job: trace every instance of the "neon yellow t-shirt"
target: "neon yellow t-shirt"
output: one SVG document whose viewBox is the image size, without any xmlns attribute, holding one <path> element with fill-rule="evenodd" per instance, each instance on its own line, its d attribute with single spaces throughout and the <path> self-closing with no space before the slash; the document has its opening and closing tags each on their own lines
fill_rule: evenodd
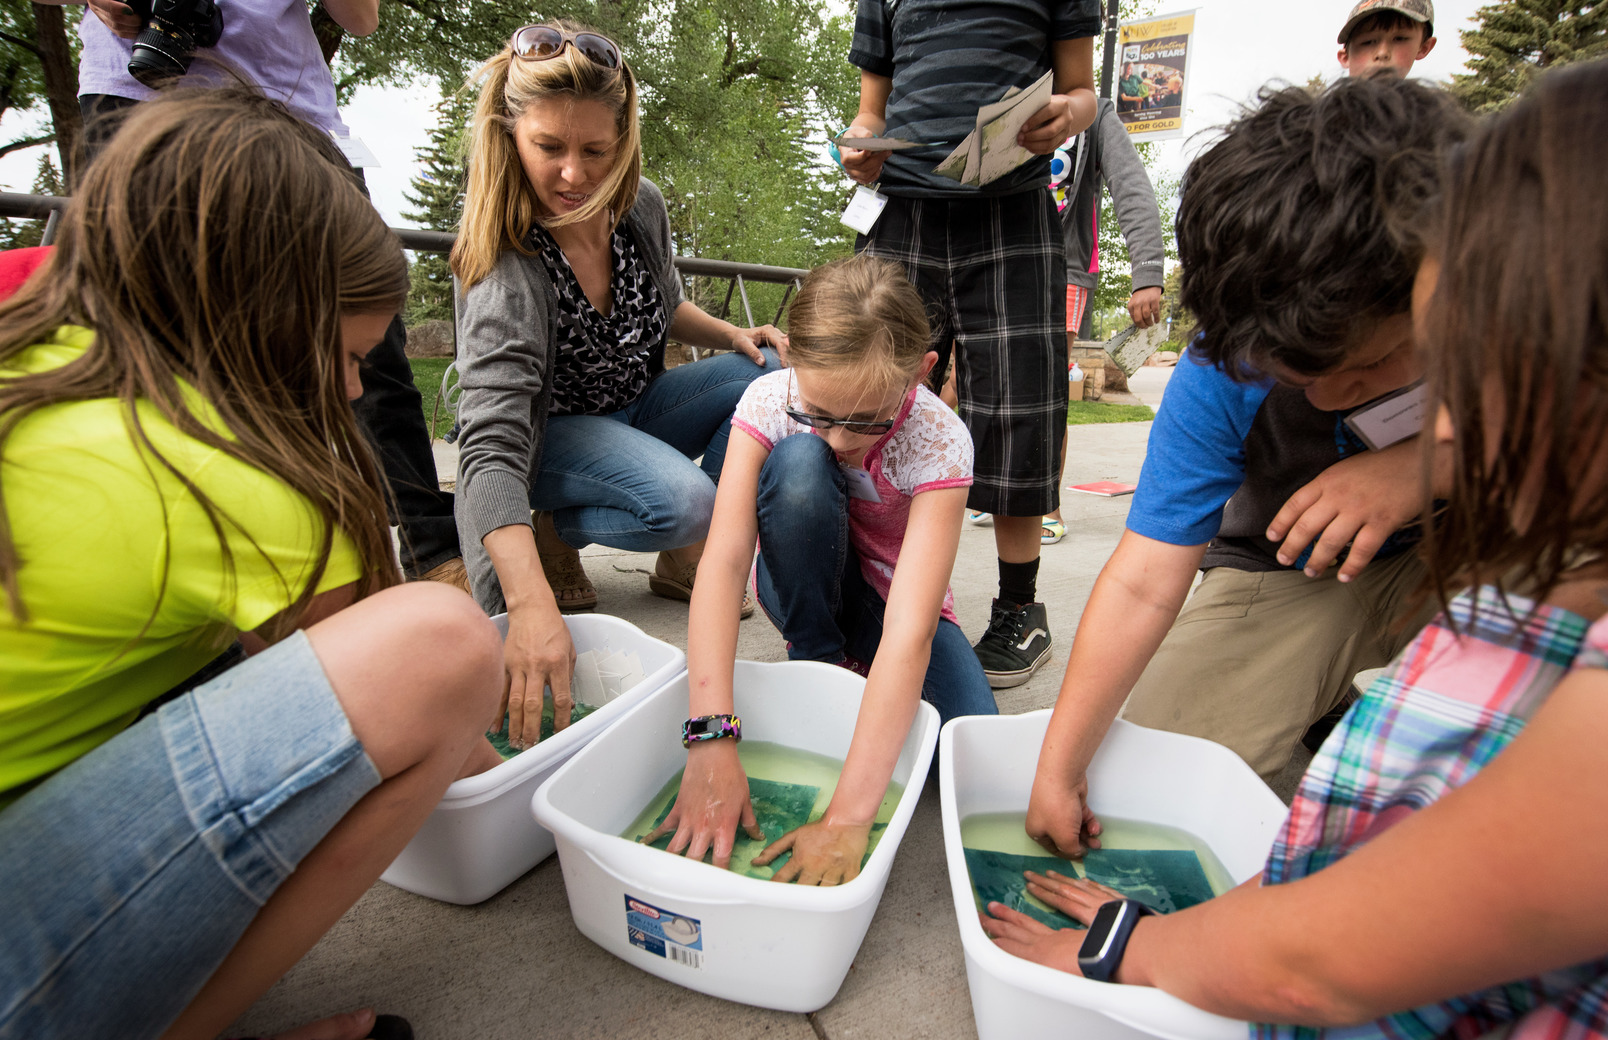
<svg viewBox="0 0 1608 1040">
<path fill-rule="evenodd" d="M 232 556 L 230 576 L 215 532 L 201 507 L 174 475 L 135 443 L 121 401 L 102 399 L 51 405 L 28 415 L 4 441 L 0 469 L 6 515 L 21 564 L 18 584 L 28 620 L 18 621 L 0 594 L 0 808 L 17 795 L 15 789 L 52 773 L 126 728 L 142 706 L 188 677 L 226 648 L 238 632 L 255 629 L 293 603 L 310 577 L 323 529 L 309 501 L 274 477 L 180 433 L 146 402 L 138 405 L 141 424 L 160 453 L 204 492 L 219 510 Z M 94 341 L 89 329 L 64 326 L 51 341 L 20 353 L 0 375 L 48 371 L 77 360 Z M 359 558 L 349 538 L 337 531 L 318 593 L 352 583 L 360 576 Z M 210 405 L 189 391 L 191 413 L 220 433 L 225 429 Z"/>
</svg>

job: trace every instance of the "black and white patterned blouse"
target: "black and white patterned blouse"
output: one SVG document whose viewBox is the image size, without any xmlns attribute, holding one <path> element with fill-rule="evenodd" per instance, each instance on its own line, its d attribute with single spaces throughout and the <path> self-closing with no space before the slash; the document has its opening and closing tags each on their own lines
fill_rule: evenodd
<svg viewBox="0 0 1608 1040">
<path fill-rule="evenodd" d="M 608 415 L 639 399 L 653 373 L 663 365 L 659 352 L 666 330 L 666 319 L 661 297 L 630 235 L 618 227 L 611 233 L 613 313 L 604 317 L 586 296 L 562 251 L 546 230 L 538 226 L 532 232 L 557 294 L 556 334 L 550 415 Z"/>
</svg>

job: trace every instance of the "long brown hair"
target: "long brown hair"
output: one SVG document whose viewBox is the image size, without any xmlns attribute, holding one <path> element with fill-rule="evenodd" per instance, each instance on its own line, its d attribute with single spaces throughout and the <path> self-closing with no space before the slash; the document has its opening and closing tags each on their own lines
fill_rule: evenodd
<svg viewBox="0 0 1608 1040">
<path fill-rule="evenodd" d="M 1489 123 L 1448 161 L 1443 198 L 1427 245 L 1441 272 L 1423 322 L 1432 396 L 1446 408 L 1453 427 L 1453 485 L 1444 519 L 1427 532 L 1425 549 L 1434 588 L 1444 603 L 1456 584 L 1516 581 L 1538 602 L 1583 558 L 1608 551 L 1608 242 L 1608 198 L 1601 189 L 1602 142 L 1608 139 L 1608 62 L 1600 60 L 1549 73 L 1522 100 Z"/>
<path fill-rule="evenodd" d="M 618 70 L 598 66 L 569 45 L 556 57 L 538 62 L 514 58 L 511 46 L 491 58 L 470 78 L 481 82 L 470 138 L 464 211 L 450 263 L 465 290 L 487 277 L 504 249 L 532 253 L 525 239 L 538 220 L 549 228 L 587 221 L 607 210 L 617 226 L 634 203 L 641 174 L 641 149 L 636 79 L 623 57 Z M 530 105 L 552 98 L 600 102 L 615 114 L 617 135 L 612 170 L 590 200 L 575 212 L 554 218 L 544 213 L 522 167 L 513 138 L 514 126 Z M 596 31 L 562 19 L 546 24 L 566 32 Z"/>
<path fill-rule="evenodd" d="M 59 243 L 44 269 L 0 309 L 0 366 L 67 323 L 88 326 L 96 337 L 83 357 L 49 372 L 0 376 L 0 445 L 26 416 L 55 403 L 111 398 L 122 401 L 131 435 L 144 453 L 198 497 L 229 560 L 225 530 L 240 527 L 224 503 L 211 501 L 152 445 L 135 403 L 147 403 L 180 433 L 272 475 L 306 498 L 322 522 L 323 536 L 306 585 L 266 635 L 271 641 L 295 629 L 326 567 L 336 527 L 353 539 L 362 564 L 361 596 L 397 581 L 377 466 L 359 434 L 345 390 L 340 315 L 397 311 L 406 295 L 408 273 L 399 245 L 339 160 L 326 136 L 249 89 L 182 91 L 137 106 L 88 173 L 61 221 Z M 18 589 L 19 560 L 0 498 L 0 575 L 14 616 L 27 617 Z M 192 413 L 182 397 L 186 384 L 213 407 L 224 428 L 218 432 Z"/>
</svg>

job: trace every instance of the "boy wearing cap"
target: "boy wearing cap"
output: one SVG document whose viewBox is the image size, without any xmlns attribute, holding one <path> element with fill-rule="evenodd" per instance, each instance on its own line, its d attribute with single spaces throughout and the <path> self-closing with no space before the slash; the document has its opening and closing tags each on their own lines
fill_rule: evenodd
<svg viewBox="0 0 1608 1040">
<path fill-rule="evenodd" d="M 1361 0 L 1351 11 L 1338 37 L 1338 60 L 1349 76 L 1390 75 L 1405 79 L 1415 62 L 1424 59 L 1433 49 L 1437 41 L 1433 34 L 1433 6 L 1431 0 Z"/>
</svg>

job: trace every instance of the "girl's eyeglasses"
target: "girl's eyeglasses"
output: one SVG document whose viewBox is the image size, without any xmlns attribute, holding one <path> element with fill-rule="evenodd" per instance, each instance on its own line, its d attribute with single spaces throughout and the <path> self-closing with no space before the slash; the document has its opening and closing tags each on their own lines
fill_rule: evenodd
<svg viewBox="0 0 1608 1040">
<path fill-rule="evenodd" d="M 784 411 L 793 420 L 803 425 L 816 429 L 829 429 L 835 426 L 840 427 L 851 433 L 867 435 L 880 435 L 888 433 L 895 425 L 896 419 L 872 421 L 843 420 L 806 413 L 792 408 L 788 408 Z"/>
<path fill-rule="evenodd" d="M 786 415 L 794 421 L 810 428 L 824 430 L 839 426 L 851 434 L 870 435 L 882 435 L 891 431 L 897 421 L 897 417 L 886 420 L 867 421 L 839 419 L 807 413 L 789 406 L 784 409 Z M 790 394 L 794 392 L 790 386 Z"/>
<path fill-rule="evenodd" d="M 620 51 L 614 42 L 598 34 L 590 32 L 571 33 L 551 26 L 533 25 L 521 28 L 513 34 L 510 45 L 515 56 L 523 60 L 540 61 L 553 59 L 561 55 L 566 46 L 572 46 L 583 56 L 595 64 L 610 69 L 619 69 L 622 63 Z"/>
</svg>

